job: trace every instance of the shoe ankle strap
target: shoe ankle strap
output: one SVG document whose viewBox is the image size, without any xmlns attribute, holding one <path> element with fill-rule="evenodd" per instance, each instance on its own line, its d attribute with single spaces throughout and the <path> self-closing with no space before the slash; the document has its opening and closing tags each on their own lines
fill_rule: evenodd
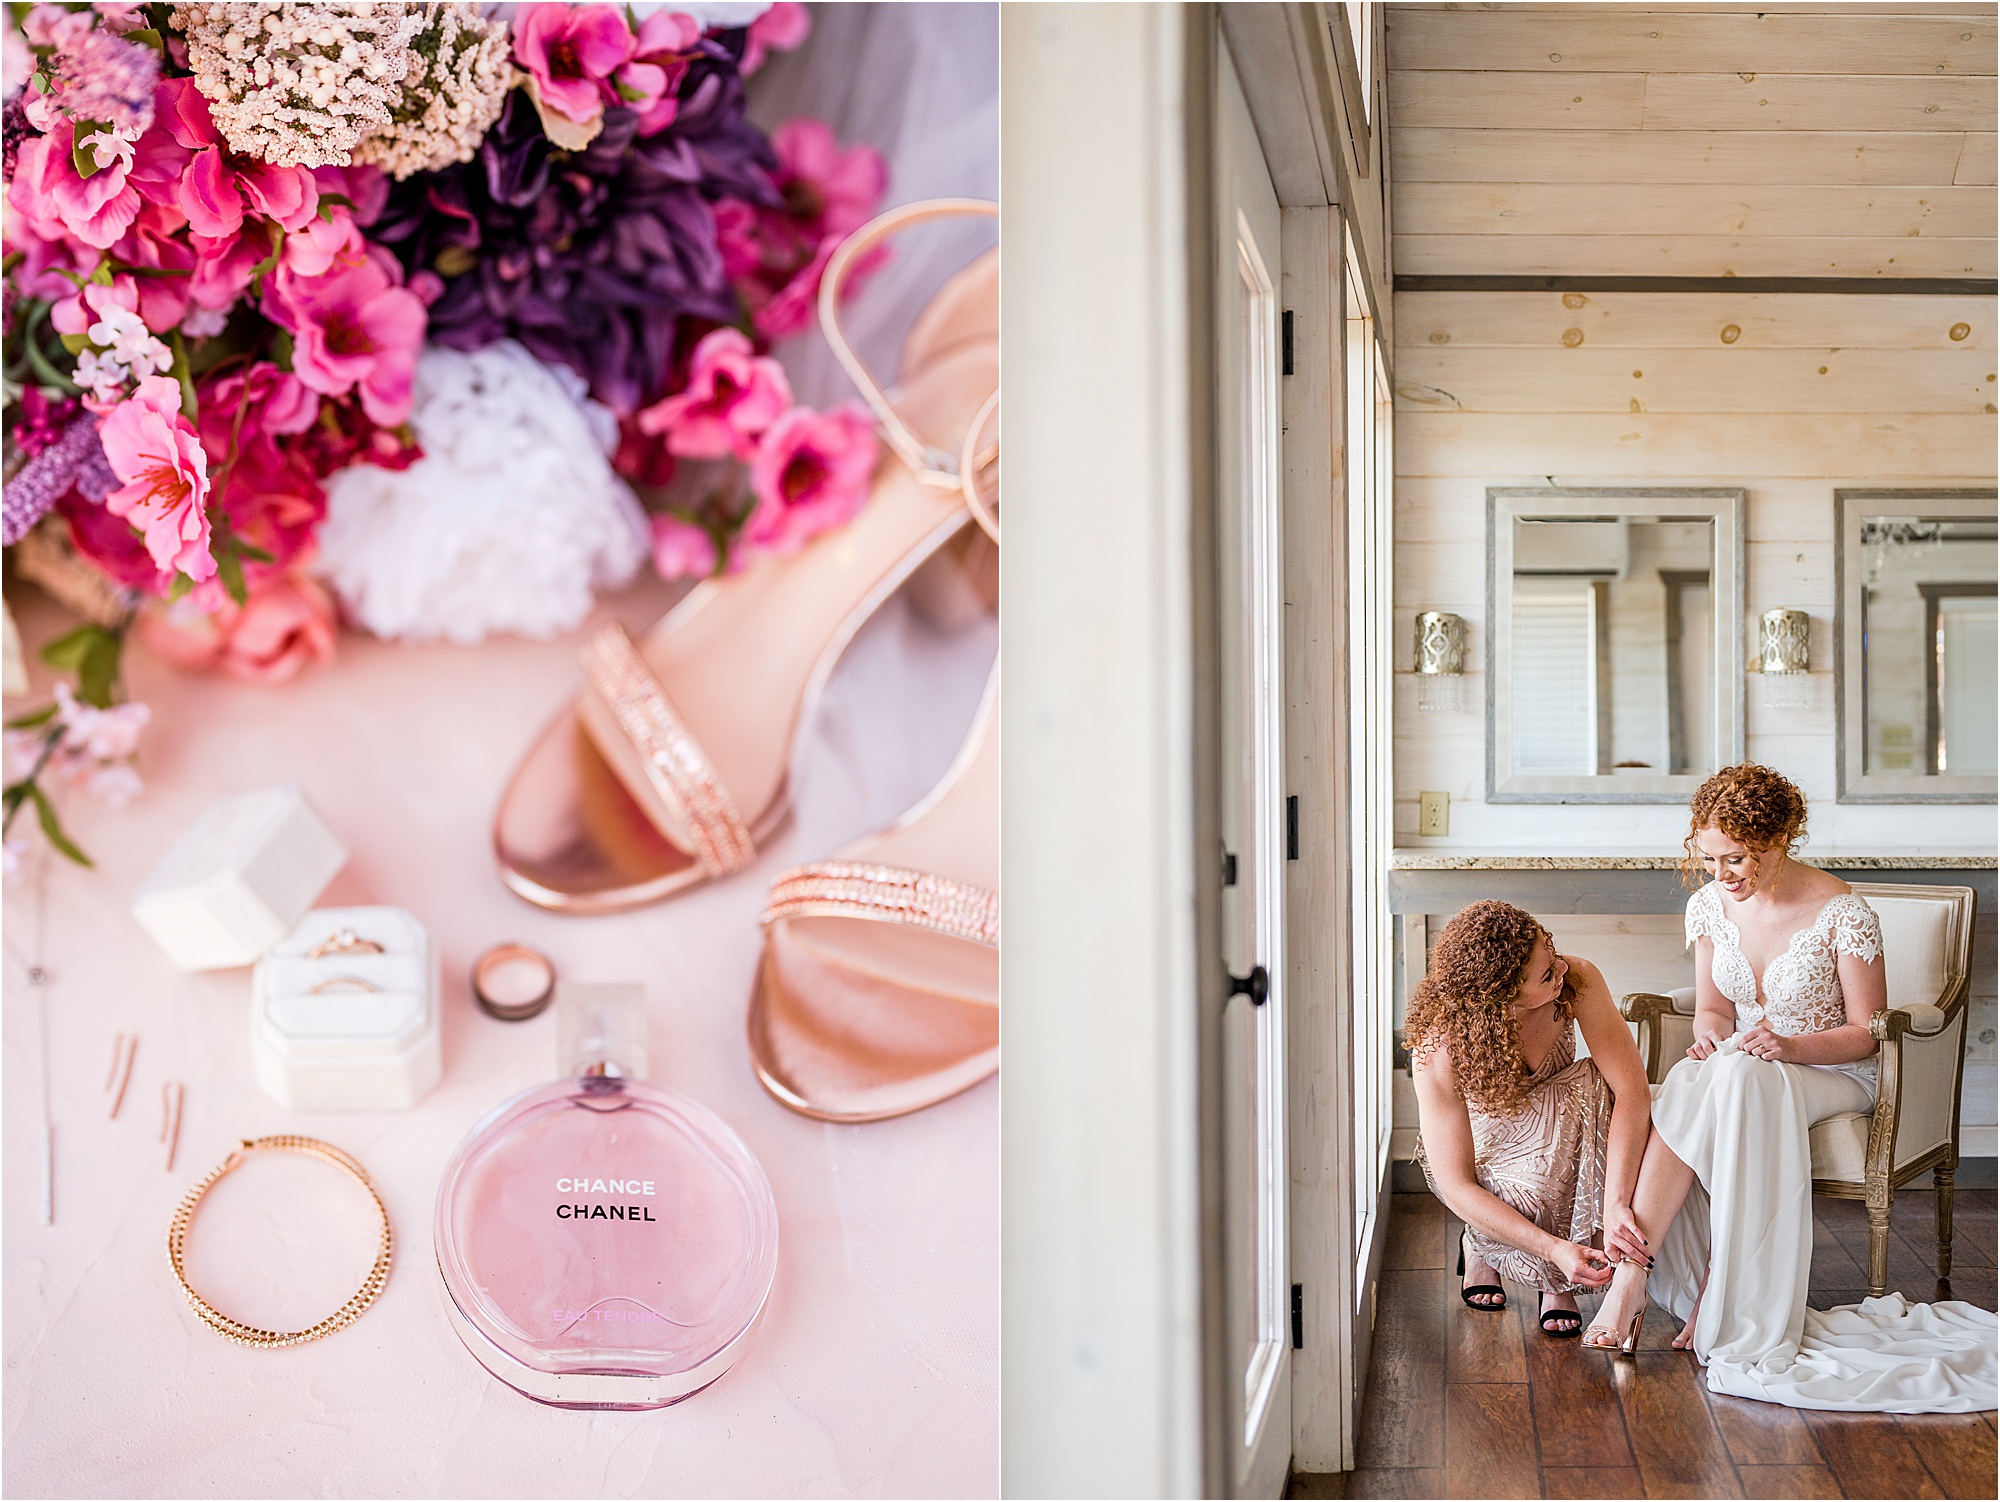
<svg viewBox="0 0 2000 1502">
<path fill-rule="evenodd" d="M 918 201 L 889 210 L 854 231 L 830 257 L 818 294 L 818 314 L 822 330 L 836 357 L 879 422 L 886 441 L 923 485 L 963 491 L 964 454 L 954 456 L 931 448 L 916 437 L 891 406 L 885 394 L 851 346 L 839 324 L 839 298 L 858 261 L 884 239 L 916 224 L 952 217 L 998 217 L 998 204 L 978 199 L 950 198 Z M 987 531 L 998 536 L 976 504 L 972 511 Z M 984 410 L 972 427 L 977 435 L 987 416 Z"/>
</svg>

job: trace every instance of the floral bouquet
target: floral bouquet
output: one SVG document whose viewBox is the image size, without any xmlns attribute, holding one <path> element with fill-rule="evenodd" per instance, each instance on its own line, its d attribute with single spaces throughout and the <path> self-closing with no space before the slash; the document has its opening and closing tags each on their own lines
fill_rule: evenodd
<svg viewBox="0 0 2000 1502">
<path fill-rule="evenodd" d="M 78 675 L 57 705 L 16 725 L 6 818 L 33 802 L 56 837 L 39 780 L 58 767 L 125 797 L 142 706 L 120 706 L 119 652 L 131 627 L 168 659 L 273 682 L 333 653 L 336 596 L 365 625 L 365 577 L 451 547 L 327 522 L 348 492 L 374 497 L 373 517 L 465 488 L 451 466 L 466 422 L 503 420 L 474 400 L 494 359 L 572 410 L 550 472 L 597 464 L 616 530 L 628 523 L 668 577 L 738 568 L 755 552 L 788 550 L 858 511 L 876 455 L 872 428 L 858 406 L 820 413 L 795 405 L 769 342 L 808 327 L 827 258 L 887 190 L 882 159 L 864 146 L 842 150 L 824 123 L 794 120 L 768 137 L 747 119 L 744 80 L 771 49 L 798 46 L 809 26 L 802 5 L 95 4 L 7 5 L 4 124 L 4 539 L 12 565 L 86 618 L 43 656 Z M 485 361 L 451 401 L 436 395 L 466 360 Z M 558 629 L 582 615 L 568 599 L 529 629 Z M 553 481 L 520 504 L 570 505 Z M 614 581 L 620 568 L 591 566 L 583 587 Z"/>
</svg>

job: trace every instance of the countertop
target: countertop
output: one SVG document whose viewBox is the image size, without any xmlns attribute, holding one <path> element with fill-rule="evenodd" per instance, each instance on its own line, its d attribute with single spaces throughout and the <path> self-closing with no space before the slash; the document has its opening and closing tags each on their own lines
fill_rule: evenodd
<svg viewBox="0 0 2000 1502">
<path fill-rule="evenodd" d="M 64 817 L 97 869 L 49 861 L 45 935 L 38 940 L 32 883 L 7 890 L 4 1013 L 4 1483 L 8 1496 L 641 1496 L 994 1495 L 998 1488 L 998 1082 L 913 1116 L 864 1126 L 826 1126 L 781 1109 L 753 1078 L 743 1032 L 769 877 L 906 808 L 951 760 L 983 686 L 992 638 L 910 651 L 889 611 L 853 648 L 875 671 L 837 674 L 801 768 L 800 814 L 739 877 L 630 915 L 576 920 L 533 909 L 501 887 L 489 859 L 488 821 L 517 757 L 575 685 L 577 639 L 408 648 L 343 634 L 340 661 L 275 690 L 175 672 L 133 649 L 129 687 L 154 713 L 140 745 L 147 792 L 121 812 L 65 792 Z M 537 945 L 572 979 L 644 982 L 651 1014 L 651 1077 L 715 1109 L 763 1162 L 781 1213 L 779 1272 L 771 1304 L 741 1361 L 709 1389 L 668 1410 L 631 1413 L 558 1411 L 521 1397 L 475 1364 L 449 1326 L 432 1249 L 433 1202 L 444 1161 L 484 1112 L 553 1074 L 555 1016 L 501 1024 L 474 1009 L 466 976 L 475 955 L 508 938 Z M 444 960 L 443 1081 L 410 1111 L 299 1115 L 278 1107 L 251 1077 L 247 970 L 180 975 L 129 917 L 133 889 L 194 816 L 225 794 L 296 781 L 351 853 L 320 905 L 396 903 L 426 922 Z M 356 1154 L 376 1180 L 398 1234 L 397 1260 L 381 1299 L 348 1329 L 297 1349 L 239 1349 L 198 1323 L 173 1281 L 163 1243 L 175 1202 L 241 1138 L 277 1132 L 314 1134 Z M 217 1202 L 212 1241 L 231 1241 L 237 1275 L 208 1295 L 239 1318 L 275 1306 L 323 1255 L 259 1221 L 239 1196 L 235 1211 Z M 36 957 L 48 966 L 49 1093 L 55 1133 L 55 1225 L 42 1225 L 41 1077 L 36 994 L 22 977 Z M 129 1095 L 116 1122 L 101 1087 L 117 1031 L 140 1039 Z M 172 1173 L 156 1140 L 163 1082 L 185 1082 L 185 1120 Z M 30 651 L 70 623 L 29 590 L 13 601 Z M 668 603 L 657 581 L 599 609 L 640 629 Z M 363 1200 L 356 1229 L 364 1243 L 374 1221 Z"/>
</svg>

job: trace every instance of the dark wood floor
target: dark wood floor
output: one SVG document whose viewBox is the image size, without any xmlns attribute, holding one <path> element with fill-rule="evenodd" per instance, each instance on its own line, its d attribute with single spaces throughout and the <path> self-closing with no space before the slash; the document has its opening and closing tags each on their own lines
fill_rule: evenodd
<svg viewBox="0 0 2000 1502">
<path fill-rule="evenodd" d="M 1679 1323 L 1656 1305 L 1648 1311 L 1637 1362 L 1617 1360 L 1544 1337 L 1534 1322 L 1534 1295 L 1511 1285 L 1505 1314 L 1477 1313 L 1461 1305 L 1453 1272 L 1460 1223 L 1429 1194 L 1396 1194 L 1353 1474 L 1292 1477 L 1291 1497 L 1498 1498 L 1995 1498 L 1997 1490 L 1994 1415 L 1831 1415 L 1712 1395 L 1692 1355 L 1669 1349 Z M 1957 1196 L 1954 1276 L 1947 1285 L 1934 1277 L 1933 1194 L 1913 1191 L 1895 1197 L 1888 1284 L 1916 1302 L 1956 1297 L 1995 1308 L 1995 1191 L 1961 1189 Z M 1816 1199 L 1811 1303 L 1819 1308 L 1865 1296 L 1866 1216 L 1860 1203 Z"/>
</svg>

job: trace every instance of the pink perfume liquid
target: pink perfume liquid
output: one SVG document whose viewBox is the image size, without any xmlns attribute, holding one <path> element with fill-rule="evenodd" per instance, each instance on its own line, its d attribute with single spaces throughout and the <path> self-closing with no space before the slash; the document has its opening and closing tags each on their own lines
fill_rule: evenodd
<svg viewBox="0 0 2000 1502">
<path fill-rule="evenodd" d="M 739 1354 L 769 1295 L 776 1268 L 778 1218 L 768 1182 L 756 1161 L 723 1121 L 689 1099 L 637 1079 L 588 1075 L 539 1087 L 506 1102 L 478 1123 L 447 1166 L 437 1202 L 437 1258 L 457 1330 L 472 1354 L 500 1379 L 531 1398 L 558 1406 L 594 1409 L 652 1408 L 677 1402 L 715 1381 Z"/>
</svg>

